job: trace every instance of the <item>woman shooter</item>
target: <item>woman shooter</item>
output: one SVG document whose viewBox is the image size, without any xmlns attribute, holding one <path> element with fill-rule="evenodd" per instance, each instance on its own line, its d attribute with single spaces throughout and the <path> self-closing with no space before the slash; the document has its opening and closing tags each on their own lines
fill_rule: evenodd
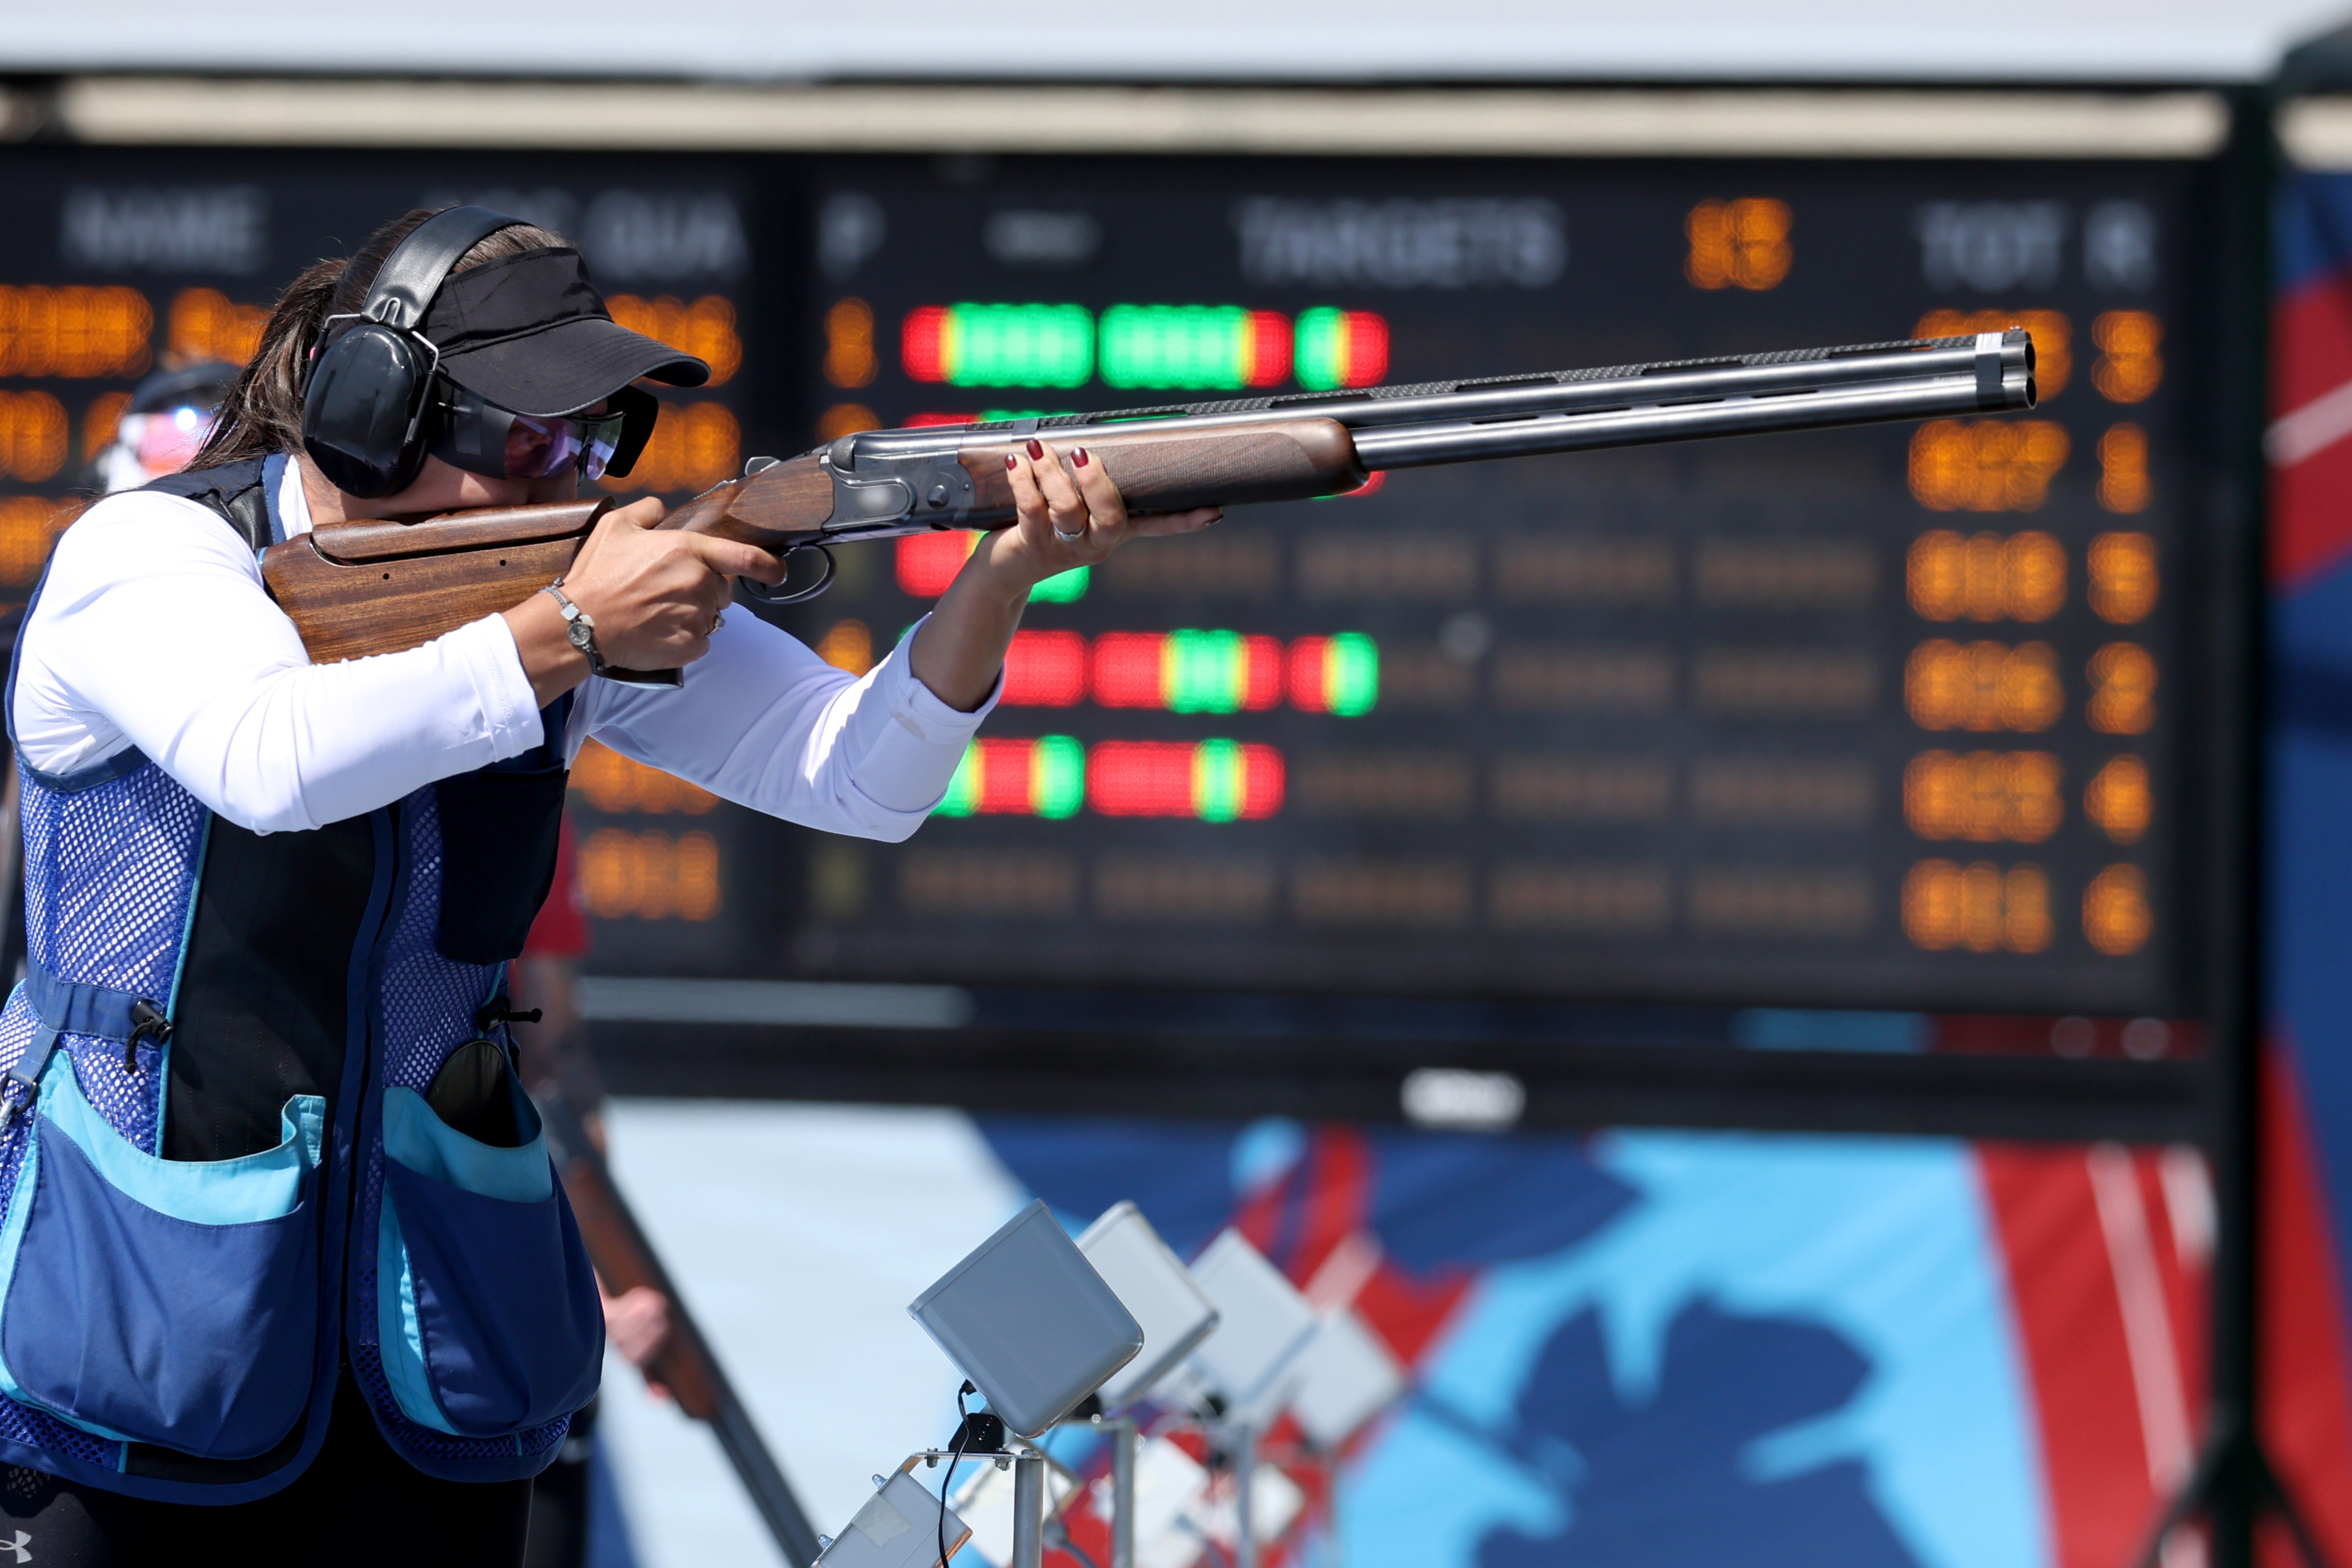
<svg viewBox="0 0 2352 1568">
<path fill-rule="evenodd" d="M 325 523 L 566 499 L 641 451 L 658 406 L 635 382 L 699 385 L 706 365 L 613 322 L 578 253 L 555 234 L 472 207 L 409 215 L 289 287 L 191 471 L 97 502 L 64 536 L 23 631 L 7 710 L 23 778 L 28 964 L 0 1031 L 0 1532 L 50 1567 L 202 1561 L 509 1566 L 520 1561 L 531 1483 L 596 1385 L 604 1329 L 593 1277 L 512 1066 L 503 978 L 550 884 L 568 762 L 590 737 L 749 807 L 827 832 L 899 841 L 921 826 L 992 702 L 1028 592 L 1047 575 L 1101 561 L 1133 534 L 1195 530 L 1214 513 L 1131 521 L 1099 463 L 1034 444 L 1010 462 L 1019 522 L 986 537 L 917 632 L 860 679 L 751 616 L 723 616 L 733 576 L 775 584 L 780 563 L 745 544 L 656 527 L 664 508 L 648 499 L 608 513 L 562 578 L 511 606 L 408 651 L 317 666 L 263 587 L 258 552 Z M 592 678 L 606 669 L 687 668 L 677 689 Z"/>
</svg>

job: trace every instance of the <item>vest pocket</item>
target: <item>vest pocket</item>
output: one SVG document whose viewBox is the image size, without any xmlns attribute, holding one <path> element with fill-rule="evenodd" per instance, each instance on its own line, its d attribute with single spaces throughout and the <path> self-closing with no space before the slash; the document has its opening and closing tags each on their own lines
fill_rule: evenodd
<svg viewBox="0 0 2352 1568">
<path fill-rule="evenodd" d="M 247 1459 L 268 1452 L 292 1433 L 308 1403 L 314 1372 L 318 1314 L 316 1173 L 324 1126 L 324 1100 L 305 1094 L 286 1100 L 278 1146 L 236 1159 L 204 1163 L 163 1161 L 126 1142 L 84 1099 L 67 1054 L 58 1050 L 43 1074 L 38 1112 L 0 1244 L 0 1391 L 102 1437 L 150 1444 L 207 1458 Z"/>
<path fill-rule="evenodd" d="M 593 1273 L 567 1203 L 558 1188 L 535 1109 L 517 1092 L 517 1110 L 527 1138 L 518 1148 L 493 1147 L 454 1131 L 415 1091 L 396 1087 L 386 1090 L 383 1105 L 384 1181 L 378 1238 L 378 1338 L 394 1398 L 408 1419 L 431 1429 L 470 1437 L 496 1437 L 543 1424 L 579 1409 L 595 1391 L 601 1371 L 603 1320 Z"/>
</svg>

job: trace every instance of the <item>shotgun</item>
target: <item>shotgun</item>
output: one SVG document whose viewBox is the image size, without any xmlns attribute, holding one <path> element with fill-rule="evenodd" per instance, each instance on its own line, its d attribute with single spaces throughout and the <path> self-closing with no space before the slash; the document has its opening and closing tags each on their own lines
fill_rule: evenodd
<svg viewBox="0 0 2352 1568">
<path fill-rule="evenodd" d="M 661 1291 L 668 1302 L 669 1335 L 646 1374 L 667 1387 L 685 1414 L 709 1426 L 786 1561 L 796 1568 L 815 1563 L 821 1547 L 796 1498 L 619 1189 L 577 1114 L 558 1093 L 533 1094 L 548 1136 L 549 1149 L 597 1274 L 614 1296 L 642 1285 Z"/>
<path fill-rule="evenodd" d="M 824 567 L 814 584 L 788 594 L 744 583 L 746 595 L 777 604 L 814 597 L 833 575 L 828 545 L 951 529 L 996 529 L 1014 520 L 1005 459 L 1034 437 L 1089 449 L 1137 512 L 1306 499 L 1347 492 L 1382 470 L 1741 435 L 2019 411 L 2035 404 L 2034 352 L 2029 332 L 2009 331 L 1719 358 L 853 434 L 793 459 L 752 458 L 743 478 L 721 483 L 669 512 L 660 526 L 706 531 L 787 556 L 816 549 Z M 618 502 L 610 498 L 324 525 L 264 552 L 264 581 L 317 663 L 404 649 L 516 605 L 566 570 L 598 517 Z M 634 679 L 675 682 L 675 670 Z"/>
</svg>

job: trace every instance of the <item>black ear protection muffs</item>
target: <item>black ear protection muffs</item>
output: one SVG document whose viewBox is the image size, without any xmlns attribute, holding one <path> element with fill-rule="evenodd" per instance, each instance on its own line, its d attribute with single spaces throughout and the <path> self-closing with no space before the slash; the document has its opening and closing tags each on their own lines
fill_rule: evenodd
<svg viewBox="0 0 2352 1568">
<path fill-rule="evenodd" d="M 306 451 L 330 482 L 350 495 L 372 500 L 398 491 L 413 481 L 426 451 L 424 425 L 439 351 L 416 331 L 424 314 L 458 259 L 488 235 L 525 222 L 481 207 L 462 205 L 439 213 L 411 232 L 384 261 L 359 313 L 330 318 L 329 324 L 352 322 L 325 340 L 317 352 L 304 394 L 303 434 Z"/>
</svg>

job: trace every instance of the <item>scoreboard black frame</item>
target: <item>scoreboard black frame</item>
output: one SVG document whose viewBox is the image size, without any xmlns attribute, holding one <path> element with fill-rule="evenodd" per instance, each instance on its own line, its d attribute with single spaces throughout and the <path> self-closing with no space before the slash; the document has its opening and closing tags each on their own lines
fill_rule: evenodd
<svg viewBox="0 0 2352 1568">
<path fill-rule="evenodd" d="M 1290 386 L 1343 384 L 1309 336 L 1333 314 L 1380 320 L 1393 379 L 1660 359 L 1978 327 L 2002 310 L 1951 272 L 2048 269 L 2027 319 L 2044 329 L 2045 408 L 2032 419 L 1859 431 L 1399 474 L 1370 497 L 1237 513 L 1213 539 L 1140 545 L 1100 569 L 1083 600 L 1033 606 L 1036 674 L 1015 668 L 964 809 L 899 849 L 823 846 L 812 885 L 835 890 L 794 937 L 799 973 L 850 977 L 1591 1000 L 2194 1016 L 2196 783 L 2178 749 L 2210 713 L 2208 605 L 2192 605 L 2218 445 L 2188 409 L 2216 372 L 2216 345 L 2179 317 L 2214 279 L 2188 225 L 2204 169 L 2011 163 L 1920 165 L 1807 160 L 1624 165 L 1216 163 L 1004 160 L 978 185 L 915 162 L 824 165 L 815 196 L 821 226 L 849 206 L 874 231 L 918 237 L 851 263 L 839 241 L 824 374 L 860 329 L 885 339 L 869 381 L 835 394 L 824 426 L 1153 402 L 1155 362 L 1210 354 L 1264 314 L 1295 340 Z M 890 636 L 919 608 L 917 545 L 901 544 L 896 582 L 874 572 L 802 619 L 814 638 L 848 614 Z M 2098 580 L 2124 540 L 2154 540 L 2172 596 L 2141 620 Z M 1381 673 L 1377 700 L 1350 717 L 1303 666 L 1368 633 Z M 1279 805 L 1219 800 L 1205 740 L 1280 758 Z M 2136 223 L 2162 207 L 2146 279 L 2098 281 L 2100 224 Z M 2124 384 L 2109 348 L 2129 321 L 2164 331 L 2164 386 Z M 2114 818 L 2108 784 L 2143 764 L 2179 837 Z M 1031 255 L 1091 239 L 1105 261 L 971 268 L 1019 222 Z M 2114 668 L 2153 658 L 2170 701 L 2114 711 Z M 1191 745 L 1192 801 L 1128 776 Z M 1084 752 L 1085 792 L 1055 798 L 1049 736 Z M 1095 376 L 1052 354 L 1092 314 Z M 1228 303 L 1223 321 L 1152 310 L 1186 295 Z M 2121 885 L 2148 890 L 2127 931 L 2106 923 Z M 2068 454 L 2039 489 L 2033 443 Z M 1026 375 L 1023 389 L 952 384 L 960 376 Z M 2001 236 L 1938 233 L 1971 222 L 2011 224 Z M 1273 664 L 1259 711 L 1242 686 Z"/>
<path fill-rule="evenodd" d="M 604 753 L 583 758 L 575 799 L 596 970 L 613 974 L 956 984 L 976 994 L 982 1021 L 1111 1042 L 1170 1021 L 1281 1016 L 1331 1044 L 1381 1035 L 1637 1036 L 1669 1016 L 1703 1020 L 1677 1038 L 1730 1043 L 1723 1020 L 1754 1008 L 2024 1020 L 1936 1037 L 2035 1052 L 2195 1058 L 2243 1002 L 2251 842 L 2261 293 L 2244 128 L 2209 158 L 1494 158 L 607 155 L 594 168 L 539 153 L 19 148 L 0 176 L 16 226 L 0 240 L 0 562 L 22 594 L 35 501 L 63 501 L 136 373 L 173 353 L 222 352 L 295 268 L 414 201 L 487 199 L 574 227 L 628 319 L 734 361 L 727 385 L 682 396 L 649 488 L 685 495 L 741 459 L 871 424 L 1044 412 L 1896 338 L 2021 320 L 2044 333 L 2045 406 L 2024 419 L 1829 433 L 1396 475 L 1362 496 L 1237 511 L 1208 537 L 1144 543 L 1033 607 L 1006 696 L 939 817 L 904 847 L 817 839 Z M 834 594 L 773 617 L 850 668 L 871 663 L 920 616 L 960 550 L 954 538 L 845 550 Z M 146 358 L 39 362 L 25 322 L 129 288 L 148 300 Z M 38 421 L 63 410 L 65 458 L 43 471 Z"/>
</svg>

